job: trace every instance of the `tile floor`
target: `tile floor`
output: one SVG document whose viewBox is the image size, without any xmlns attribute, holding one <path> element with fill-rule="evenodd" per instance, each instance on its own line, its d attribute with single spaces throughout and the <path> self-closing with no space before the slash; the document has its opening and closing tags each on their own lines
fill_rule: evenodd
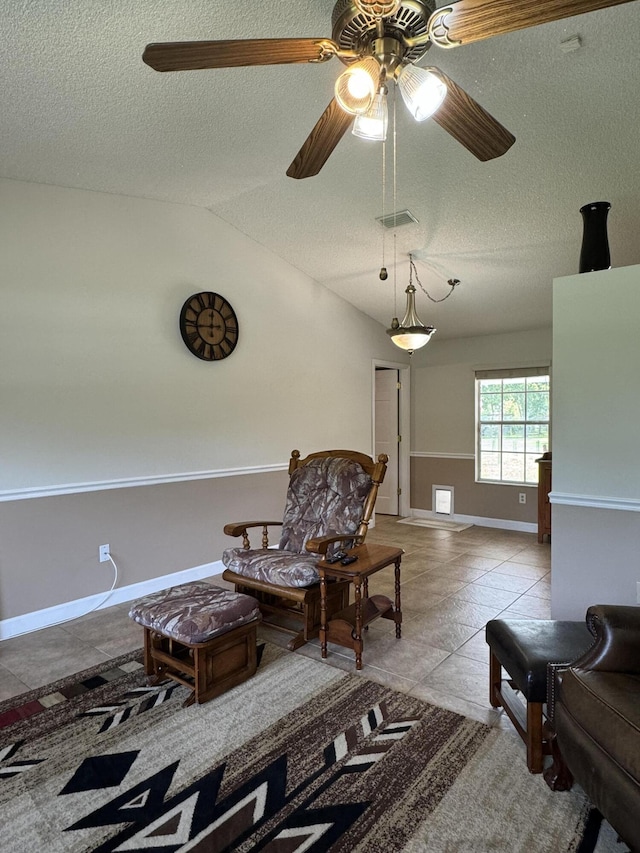
<svg viewBox="0 0 640 853">
<path fill-rule="evenodd" d="M 365 639 L 363 676 L 490 724 L 513 731 L 510 722 L 488 704 L 488 650 L 484 637 L 484 623 L 495 617 L 550 618 L 550 545 L 537 543 L 536 535 L 471 526 L 461 533 L 402 524 L 394 517 L 379 515 L 366 541 L 398 545 L 404 549 L 401 590 L 403 615 L 402 640 L 396 640 L 392 622 L 383 619 L 372 623 Z M 143 631 L 127 617 L 129 604 L 122 604 L 46 629 L 0 642 L 0 701 L 140 647 Z M 393 596 L 393 566 L 370 578 L 370 594 L 381 593 Z M 327 664 L 355 672 L 353 653 L 346 649 L 330 645 Z M 260 630 L 264 638 L 285 645 L 289 637 L 262 626 Z M 295 653 L 321 659 L 318 640 L 302 647 Z M 214 582 L 227 586 L 218 576 Z"/>
</svg>

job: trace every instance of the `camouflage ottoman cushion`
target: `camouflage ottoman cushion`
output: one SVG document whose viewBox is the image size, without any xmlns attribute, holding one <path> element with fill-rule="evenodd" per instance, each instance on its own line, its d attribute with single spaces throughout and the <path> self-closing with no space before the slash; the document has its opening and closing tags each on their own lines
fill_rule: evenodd
<svg viewBox="0 0 640 853">
<path fill-rule="evenodd" d="M 203 582 L 194 582 L 169 588 L 148 596 L 133 603 L 128 615 L 138 623 L 163 635 L 189 645 L 205 643 L 217 636 L 261 617 L 257 602 L 250 596 L 219 588 Z"/>
</svg>

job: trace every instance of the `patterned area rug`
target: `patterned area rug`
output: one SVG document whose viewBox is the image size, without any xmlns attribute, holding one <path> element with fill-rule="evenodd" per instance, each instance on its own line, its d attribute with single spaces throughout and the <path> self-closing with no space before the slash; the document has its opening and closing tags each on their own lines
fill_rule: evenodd
<svg viewBox="0 0 640 853">
<path fill-rule="evenodd" d="M 0 812 L 3 818 L 1 848 L 5 853 L 108 851 L 192 851 L 196 853 L 232 851 L 379 853 L 483 853 L 487 851 L 534 853 L 624 853 L 625 848 L 578 791 L 556 795 L 526 770 L 521 745 L 511 735 L 267 643 L 258 672 L 250 681 L 203 705 L 181 708 L 187 689 L 169 682 L 149 689 L 137 654 L 128 655 L 0 705 Z"/>
</svg>

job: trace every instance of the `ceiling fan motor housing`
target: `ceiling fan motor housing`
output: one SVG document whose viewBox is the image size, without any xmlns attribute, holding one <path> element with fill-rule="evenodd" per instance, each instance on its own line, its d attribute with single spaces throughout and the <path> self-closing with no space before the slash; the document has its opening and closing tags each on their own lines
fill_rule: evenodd
<svg viewBox="0 0 640 853">
<path fill-rule="evenodd" d="M 361 54 L 373 53 L 377 55 L 375 44 L 377 40 L 388 44 L 391 39 L 403 45 L 403 38 L 413 38 L 426 34 L 429 17 L 435 8 L 435 0 L 402 0 L 398 11 L 389 17 L 382 19 L 384 38 L 379 40 L 378 28 L 374 19 L 360 11 L 352 0 L 337 0 L 332 15 L 332 38 L 341 49 L 355 51 Z M 403 62 L 416 62 L 431 45 L 427 43 L 401 51 Z M 354 60 L 341 58 L 346 65 Z"/>
</svg>

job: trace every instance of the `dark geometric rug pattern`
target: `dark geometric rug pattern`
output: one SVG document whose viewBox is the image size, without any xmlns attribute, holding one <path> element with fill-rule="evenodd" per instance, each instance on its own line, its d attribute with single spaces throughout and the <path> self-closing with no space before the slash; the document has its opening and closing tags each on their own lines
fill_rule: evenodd
<svg viewBox="0 0 640 853">
<path fill-rule="evenodd" d="M 316 662 L 268 646 L 258 676 L 204 706 L 180 707 L 188 691 L 171 683 L 148 688 L 137 652 L 23 696 L 20 702 L 0 704 L 0 810 L 9 818 L 2 848 L 7 853 L 36 850 L 85 851 L 194 851 L 200 853 L 264 851 L 283 853 L 334 851 L 342 853 L 503 851 L 590 853 L 598 842 L 598 818 L 581 797 L 573 797 L 566 816 L 552 824 L 545 795 L 539 819 L 548 835 L 512 835 L 516 828 L 508 818 L 504 837 L 484 835 L 469 801 L 466 816 L 447 806 L 471 771 L 485 775 L 478 762 L 496 760 L 491 744 L 500 733 L 483 725 L 359 677 L 346 675 Z M 301 701 L 280 719 L 259 729 L 266 696 L 276 703 L 279 689 L 289 689 L 293 679 L 301 683 Z M 228 731 L 230 713 L 237 731 L 246 723 L 253 734 L 226 751 L 219 732 Z M 188 772 L 191 750 L 199 752 L 199 771 Z M 517 784 L 531 784 L 525 769 L 517 768 Z M 40 804 L 38 814 L 23 816 L 33 802 Z M 305 691 L 304 679 L 307 672 L 317 681 Z M 48 697 L 59 694 L 65 699 L 47 707 Z"/>
</svg>

